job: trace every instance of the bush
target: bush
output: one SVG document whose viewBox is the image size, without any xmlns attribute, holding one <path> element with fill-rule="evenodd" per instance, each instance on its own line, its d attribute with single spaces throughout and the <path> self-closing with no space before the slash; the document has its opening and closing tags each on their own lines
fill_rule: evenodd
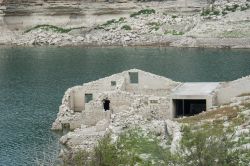
<svg viewBox="0 0 250 166">
<path fill-rule="evenodd" d="M 72 30 L 74 29 L 78 29 L 79 28 L 74 28 L 66 29 L 52 25 L 42 24 L 44 25 L 38 25 L 32 28 L 25 31 L 25 33 L 27 33 L 33 30 L 38 29 L 42 29 L 48 31 L 50 30 L 58 33 L 67 33 Z"/>
<path fill-rule="evenodd" d="M 214 10 L 213 13 L 213 15 L 219 15 L 220 13 L 220 11 L 218 10 Z"/>
<path fill-rule="evenodd" d="M 220 11 L 219 10 L 214 8 L 213 6 L 212 9 L 208 8 L 203 8 L 201 14 L 201 16 L 206 16 L 215 15 L 219 15 L 220 13 Z"/>
<path fill-rule="evenodd" d="M 224 10 L 223 9 L 222 14 L 223 16 L 227 14 L 229 14 Z"/>
<path fill-rule="evenodd" d="M 91 164 L 89 162 L 90 153 L 86 151 L 80 151 L 76 153 L 72 159 L 71 161 L 70 159 L 70 163 L 68 159 L 67 165 L 82 166 Z"/>
<path fill-rule="evenodd" d="M 201 14 L 201 16 L 206 16 L 210 14 L 210 9 L 208 8 L 203 8 Z"/>
<path fill-rule="evenodd" d="M 160 165 L 165 165 L 161 163 L 169 163 L 174 161 L 174 157 L 171 154 L 169 150 L 164 150 L 160 145 L 159 147 L 159 142 L 156 138 L 149 136 L 144 135 L 139 129 L 130 130 L 126 131 L 119 136 L 116 142 L 112 143 L 110 135 L 106 135 L 105 137 L 98 141 L 97 145 L 92 152 L 88 153 L 84 151 L 81 151 L 75 155 L 70 161 L 66 161 L 65 164 L 78 166 L 82 165 L 87 166 L 110 166 L 123 165 L 121 166 L 130 165 Z M 147 159 L 142 159 L 139 154 L 149 154 Z"/>
<path fill-rule="evenodd" d="M 179 17 L 176 15 L 172 15 L 172 17 L 173 19 Z"/>
<path fill-rule="evenodd" d="M 242 165 L 247 166 L 250 162 L 249 158 L 250 153 L 246 150 L 242 149 L 232 149 L 238 146 L 237 143 L 232 141 L 230 137 L 223 131 L 223 127 L 213 126 L 210 125 L 205 128 L 201 128 L 195 131 L 188 127 L 187 126 L 182 129 L 183 135 L 182 139 L 180 143 L 180 150 L 178 151 L 179 161 L 183 165 L 187 165 L 193 166 L 198 165 L 202 166 L 211 165 L 222 166 L 226 165 L 229 166 Z"/>
<path fill-rule="evenodd" d="M 178 30 L 173 30 L 172 33 L 172 35 L 183 35 L 184 33 L 185 32 L 177 31 Z"/>
<path fill-rule="evenodd" d="M 122 29 L 127 30 L 132 30 L 132 28 L 128 25 L 124 25 L 120 28 Z"/>
<path fill-rule="evenodd" d="M 249 139 L 243 138 L 236 142 L 233 142 L 231 138 L 227 135 L 233 135 L 231 130 L 224 131 L 223 126 L 215 124 L 211 125 L 206 124 L 195 130 L 188 126 L 184 126 L 182 129 L 182 137 L 179 148 L 176 149 L 176 153 L 172 154 L 168 146 L 164 149 L 159 145 L 159 141 L 153 136 L 143 134 L 139 129 L 130 130 L 126 131 L 119 136 L 116 142 L 112 143 L 110 135 L 107 135 L 99 141 L 93 152 L 89 152 L 81 151 L 75 155 L 71 160 L 71 162 L 67 162 L 68 165 L 83 166 L 113 166 L 119 165 L 123 166 L 128 165 L 139 165 L 158 166 L 162 165 L 195 166 L 235 166 L 235 165 L 248 166 L 250 159 L 250 152 L 246 149 L 235 149 L 235 147 L 239 147 L 243 144 L 249 143 Z M 142 159 L 139 154 L 149 154 L 147 159 Z"/>
<path fill-rule="evenodd" d="M 118 21 L 120 22 L 124 22 L 126 18 L 124 17 L 120 17 Z"/>
<path fill-rule="evenodd" d="M 144 9 L 142 10 L 141 10 L 137 12 L 131 14 L 130 17 L 134 17 L 142 14 L 154 14 L 155 12 L 155 10 L 153 9 Z"/>
<path fill-rule="evenodd" d="M 126 17 L 125 19 L 125 17 L 120 17 L 118 20 L 114 19 L 109 20 L 104 23 L 100 25 L 98 25 L 94 28 L 97 29 L 105 29 L 105 27 L 107 27 L 113 24 L 116 24 L 125 22 Z M 115 29 L 114 27 L 113 29 Z"/>
<path fill-rule="evenodd" d="M 112 24 L 118 22 L 114 19 L 112 19 L 107 21 L 103 24 L 101 25 L 103 26 L 108 26 Z"/>
<path fill-rule="evenodd" d="M 239 6 L 238 4 L 233 4 L 235 5 L 229 6 L 227 5 L 225 9 L 227 11 L 235 12 L 236 10 Z"/>
<path fill-rule="evenodd" d="M 118 163 L 119 161 L 118 153 L 118 149 L 115 146 L 115 144 L 112 144 L 111 141 L 110 135 L 106 135 L 104 138 L 98 141 L 98 144 L 94 149 L 93 155 L 91 159 L 91 165 L 97 166 L 101 165 L 105 166 L 114 165 Z"/>
<path fill-rule="evenodd" d="M 242 11 L 246 10 L 250 8 L 250 6 L 247 2 L 245 5 L 240 7 L 241 12 Z"/>
<path fill-rule="evenodd" d="M 150 27 L 151 30 L 155 30 L 155 31 L 159 30 L 159 29 L 161 25 L 159 22 L 150 22 L 146 24 L 152 27 Z"/>
</svg>

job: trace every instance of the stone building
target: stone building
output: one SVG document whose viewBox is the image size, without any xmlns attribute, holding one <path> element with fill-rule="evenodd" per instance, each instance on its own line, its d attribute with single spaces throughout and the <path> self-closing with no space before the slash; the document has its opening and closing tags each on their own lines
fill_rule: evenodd
<svg viewBox="0 0 250 166">
<path fill-rule="evenodd" d="M 58 116 L 56 120 L 53 124 L 52 129 L 56 130 L 60 130 L 65 127 L 71 129 L 79 128 L 81 125 L 94 126 L 104 119 L 106 119 L 106 125 L 100 125 L 101 128 L 107 126 L 110 122 L 111 116 L 123 112 L 132 112 L 141 115 L 143 119 L 149 119 L 160 120 L 171 119 L 182 116 L 189 116 L 209 110 L 212 106 L 221 105 L 230 102 L 230 99 L 244 93 L 250 93 L 250 77 L 246 77 L 238 80 L 226 83 L 224 82 L 197 82 L 181 83 L 173 81 L 169 79 L 136 69 L 131 69 L 117 74 L 78 86 L 73 87 L 67 90 L 63 98 L 62 105 L 60 106 Z"/>
<path fill-rule="evenodd" d="M 57 120 L 53 124 L 52 129 L 62 129 L 62 126 L 68 126 L 72 129 L 79 127 L 82 125 L 96 125 L 99 120 L 106 119 L 110 119 L 111 114 L 115 114 L 122 111 L 133 109 L 143 109 L 143 116 L 149 118 L 153 113 L 154 119 L 165 119 L 174 117 L 173 112 L 169 108 L 169 98 L 173 88 L 180 84 L 169 79 L 136 69 L 125 71 L 102 79 L 68 89 L 63 99 L 62 105 L 60 106 Z M 104 108 L 105 104 L 108 110 Z"/>
</svg>

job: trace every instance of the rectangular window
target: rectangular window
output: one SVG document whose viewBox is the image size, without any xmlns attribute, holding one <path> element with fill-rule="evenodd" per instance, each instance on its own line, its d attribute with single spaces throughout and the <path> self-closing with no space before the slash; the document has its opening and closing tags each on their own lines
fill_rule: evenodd
<svg viewBox="0 0 250 166">
<path fill-rule="evenodd" d="M 139 82 L 138 77 L 138 72 L 129 72 L 130 82 L 131 83 L 137 84 Z"/>
<path fill-rule="evenodd" d="M 111 86 L 116 86 L 116 81 L 111 81 Z"/>
<path fill-rule="evenodd" d="M 93 94 L 85 94 L 85 103 L 87 103 L 91 101 L 92 99 L 93 101 Z"/>
<path fill-rule="evenodd" d="M 157 104 L 158 102 L 158 100 L 150 100 L 150 103 L 153 104 Z"/>
</svg>

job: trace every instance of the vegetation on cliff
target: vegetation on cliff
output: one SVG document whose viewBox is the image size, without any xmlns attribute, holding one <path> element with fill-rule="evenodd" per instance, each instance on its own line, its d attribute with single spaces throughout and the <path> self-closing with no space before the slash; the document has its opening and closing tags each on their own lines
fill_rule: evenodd
<svg viewBox="0 0 250 166">
<path fill-rule="evenodd" d="M 69 28 L 62 28 L 57 26 L 45 24 L 41 24 L 43 25 L 38 25 L 29 29 L 28 29 L 24 32 L 27 33 L 34 30 L 39 29 L 46 31 L 50 31 L 58 33 L 66 33 L 71 32 L 69 31 L 76 29 L 80 29 L 84 27 Z"/>
</svg>

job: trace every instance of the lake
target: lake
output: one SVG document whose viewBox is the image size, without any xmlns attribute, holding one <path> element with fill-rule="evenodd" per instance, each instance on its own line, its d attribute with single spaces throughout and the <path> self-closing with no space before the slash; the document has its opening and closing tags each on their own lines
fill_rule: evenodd
<svg viewBox="0 0 250 166">
<path fill-rule="evenodd" d="M 67 88 L 101 78 L 116 73 L 133 68 L 139 69 L 170 78 L 177 81 L 230 81 L 245 76 L 250 75 L 250 49 L 239 49 L 235 50 L 225 49 L 162 48 L 51 48 L 41 47 L 39 48 L 0 48 L 0 166 L 34 165 L 39 161 L 55 160 L 59 150 L 58 138 L 61 136 L 50 131 L 51 123 L 55 120 L 61 100 Z"/>
</svg>

